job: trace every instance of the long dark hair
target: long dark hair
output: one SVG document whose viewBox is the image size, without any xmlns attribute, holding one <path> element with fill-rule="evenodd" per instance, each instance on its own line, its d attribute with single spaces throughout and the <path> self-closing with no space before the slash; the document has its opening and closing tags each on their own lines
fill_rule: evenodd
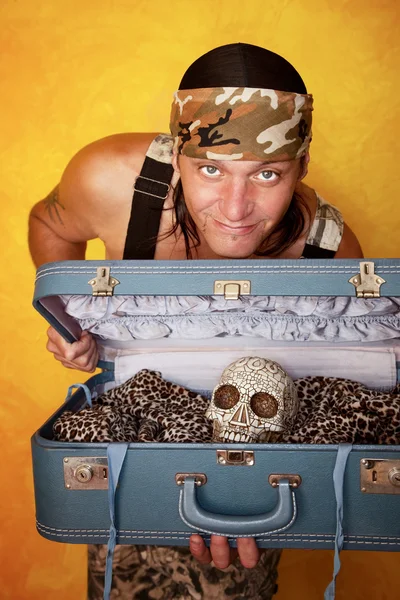
<svg viewBox="0 0 400 600">
<path fill-rule="evenodd" d="M 306 87 L 301 77 L 294 67 L 284 58 L 266 49 L 249 44 L 235 43 L 216 48 L 197 59 L 186 71 L 179 86 L 180 90 L 200 88 L 221 87 L 248 87 L 272 89 L 303 94 L 307 93 Z M 305 226 L 305 212 L 311 216 L 308 206 L 300 196 L 295 193 L 286 213 L 270 237 L 265 240 L 257 250 L 256 255 L 263 256 L 275 256 L 293 245 L 301 235 Z M 175 221 L 171 230 L 166 233 L 165 238 L 181 230 L 184 239 L 187 258 L 192 258 L 192 250 L 200 245 L 200 238 L 195 223 L 186 206 L 182 185 L 180 179 L 174 190 L 173 205 Z"/>
</svg>

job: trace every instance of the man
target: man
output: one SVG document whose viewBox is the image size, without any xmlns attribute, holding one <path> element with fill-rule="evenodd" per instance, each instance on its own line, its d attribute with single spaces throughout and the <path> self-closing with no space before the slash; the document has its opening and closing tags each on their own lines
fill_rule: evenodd
<svg viewBox="0 0 400 600">
<path fill-rule="evenodd" d="M 307 172 L 311 134 L 312 99 L 298 73 L 285 59 L 264 49 L 244 44 L 232 44 L 214 50 L 201 57 L 189 67 L 174 98 L 170 124 L 172 136 L 149 134 L 121 134 L 102 139 L 81 150 L 68 165 L 59 184 L 49 196 L 33 207 L 30 217 L 30 249 L 36 266 L 51 261 L 84 259 L 87 240 L 99 238 L 104 242 L 107 259 L 152 258 L 160 260 L 240 258 L 362 257 L 361 246 L 336 209 L 301 182 Z M 47 348 L 64 366 L 92 372 L 99 360 L 95 341 L 86 331 L 75 344 L 68 344 L 50 327 Z M 190 544 L 191 552 L 203 566 L 213 560 L 215 567 L 226 569 L 234 558 L 225 538 L 212 536 L 210 551 L 199 536 L 193 535 Z M 238 553 L 243 567 L 254 568 L 259 560 L 259 552 L 253 539 L 238 539 Z M 266 588 L 266 570 L 260 570 L 258 591 L 248 583 L 247 594 L 265 599 L 274 593 L 274 581 Z M 201 593 L 208 598 L 229 597 L 228 586 L 215 583 Z M 244 579 L 253 577 L 247 572 Z"/>
</svg>

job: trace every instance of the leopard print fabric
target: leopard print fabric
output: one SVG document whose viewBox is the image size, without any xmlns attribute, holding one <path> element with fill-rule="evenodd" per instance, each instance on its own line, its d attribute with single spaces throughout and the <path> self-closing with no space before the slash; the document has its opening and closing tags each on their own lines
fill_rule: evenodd
<svg viewBox="0 0 400 600">
<path fill-rule="evenodd" d="M 113 389 L 98 397 L 93 403 L 93 408 L 86 407 L 76 414 L 66 410 L 53 426 L 54 438 L 59 441 L 94 442 L 210 442 L 212 438 L 212 423 L 203 415 L 210 401 L 206 397 L 164 380 L 159 372 L 141 370 L 124 384 Z M 338 378 L 308 377 L 295 380 L 299 401 L 299 410 L 292 430 L 285 433 L 281 441 L 288 443 L 318 443 L 400 444 L 400 385 L 391 392 L 383 392 L 369 389 L 357 382 Z"/>
<path fill-rule="evenodd" d="M 394 445 L 400 443 L 400 385 L 396 386 L 391 392 L 372 390 L 357 382 L 339 378 L 317 377 L 308 377 L 295 380 L 295 384 L 299 400 L 299 408 L 296 420 L 291 431 L 284 434 L 284 442 L 290 443 L 337 444 L 342 443 L 365 444 L 379 444 Z"/>
<path fill-rule="evenodd" d="M 164 380 L 159 372 L 142 370 L 125 383 L 99 396 L 93 403 L 93 408 L 86 407 L 76 414 L 66 410 L 55 423 L 53 429 L 55 439 L 61 441 L 94 442 L 199 442 L 211 442 L 212 431 L 209 420 L 204 416 L 209 400 L 201 395 Z"/>
</svg>

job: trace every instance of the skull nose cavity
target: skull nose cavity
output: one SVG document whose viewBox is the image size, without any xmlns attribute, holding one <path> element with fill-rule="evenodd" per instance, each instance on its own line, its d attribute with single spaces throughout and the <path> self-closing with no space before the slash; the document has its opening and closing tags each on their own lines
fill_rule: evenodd
<svg viewBox="0 0 400 600">
<path fill-rule="evenodd" d="M 232 425 L 243 426 L 248 426 L 250 422 L 249 417 L 247 406 L 247 405 L 242 403 L 235 412 L 230 422 Z"/>
</svg>

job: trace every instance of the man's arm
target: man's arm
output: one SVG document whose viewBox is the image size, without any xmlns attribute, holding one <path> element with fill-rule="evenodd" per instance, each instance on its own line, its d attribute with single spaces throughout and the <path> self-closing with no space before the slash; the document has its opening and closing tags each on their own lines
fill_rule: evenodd
<svg viewBox="0 0 400 600">
<path fill-rule="evenodd" d="M 65 194 L 65 200 L 61 198 L 59 184 L 48 196 L 33 207 L 29 217 L 29 247 L 33 261 L 37 267 L 47 262 L 66 260 L 81 260 L 85 259 L 86 240 L 93 232 L 89 230 L 87 235 L 81 232 L 79 224 L 85 217 L 85 210 L 77 209 L 74 199 Z M 55 329 L 50 327 L 47 332 L 48 337 L 47 348 L 65 367 L 82 370 L 88 372 L 94 372 L 99 359 L 96 342 L 91 335 L 84 331 L 80 339 L 74 343 L 67 343 Z M 80 198 L 86 194 L 84 189 Z M 75 191 L 79 196 L 79 188 Z"/>
<path fill-rule="evenodd" d="M 98 238 L 104 242 L 108 254 L 116 258 L 122 257 L 124 241 L 129 218 L 132 199 L 132 189 L 136 177 L 140 172 L 148 146 L 156 134 L 135 134 L 118 134 L 96 141 L 82 149 L 72 158 L 65 171 L 58 186 L 45 198 L 36 204 L 31 211 L 29 222 L 29 245 L 32 257 L 36 266 L 52 261 L 84 259 L 87 240 Z"/>
<path fill-rule="evenodd" d="M 88 240 L 100 237 L 107 240 L 105 225 L 118 230 L 110 214 L 110 210 L 120 214 L 124 195 L 123 174 L 130 183 L 128 187 L 129 195 L 133 178 L 131 165 L 124 168 L 126 161 L 120 159 L 127 153 L 121 151 L 121 136 L 112 136 L 111 138 L 100 140 L 82 149 L 69 163 L 58 186 L 45 198 L 39 202 L 32 208 L 29 218 L 29 247 L 33 261 L 37 267 L 47 262 L 67 260 L 84 260 Z M 65 367 L 90 372 L 95 370 L 99 358 L 96 343 L 91 335 L 84 331 L 80 339 L 74 343 L 67 343 L 55 329 L 51 327 L 47 330 L 48 337 L 47 348 Z"/>
<path fill-rule="evenodd" d="M 59 186 L 57 185 L 46 198 L 41 201 L 34 206 L 29 216 L 29 246 L 32 258 L 35 265 L 37 267 L 44 263 L 52 261 L 71 260 L 82 260 L 85 258 L 86 246 L 85 240 L 75 242 L 68 239 L 68 231 L 63 232 L 65 206 L 61 203 L 60 198 Z"/>
<path fill-rule="evenodd" d="M 66 168 L 59 184 L 51 191 L 47 197 L 40 201 L 33 207 L 29 216 L 29 246 L 32 258 L 36 266 L 49 262 L 64 260 L 80 260 L 85 258 L 86 244 L 88 240 L 98 237 L 97 222 L 98 214 L 101 209 L 101 198 L 98 197 L 97 190 L 101 183 L 102 173 L 102 156 L 85 148 L 74 157 Z"/>
<path fill-rule="evenodd" d="M 29 216 L 29 246 L 34 263 L 37 267 L 47 262 L 84 259 L 87 241 L 91 239 L 99 238 L 105 243 L 106 249 L 115 248 L 115 240 L 119 240 L 122 248 L 129 216 L 133 182 L 141 167 L 147 147 L 156 134 L 117 134 L 97 141 L 85 147 L 76 154 L 67 166 L 60 183 L 49 195 L 34 206 Z M 90 334 L 83 332 L 80 340 L 70 345 L 51 326 L 48 330 L 47 348 L 65 367 L 91 372 L 95 369 L 98 359 L 96 343 Z"/>
<path fill-rule="evenodd" d="M 363 258 L 363 252 L 361 248 L 360 244 L 357 238 L 351 229 L 344 223 L 344 228 L 342 240 L 336 253 L 334 258 Z"/>
</svg>

